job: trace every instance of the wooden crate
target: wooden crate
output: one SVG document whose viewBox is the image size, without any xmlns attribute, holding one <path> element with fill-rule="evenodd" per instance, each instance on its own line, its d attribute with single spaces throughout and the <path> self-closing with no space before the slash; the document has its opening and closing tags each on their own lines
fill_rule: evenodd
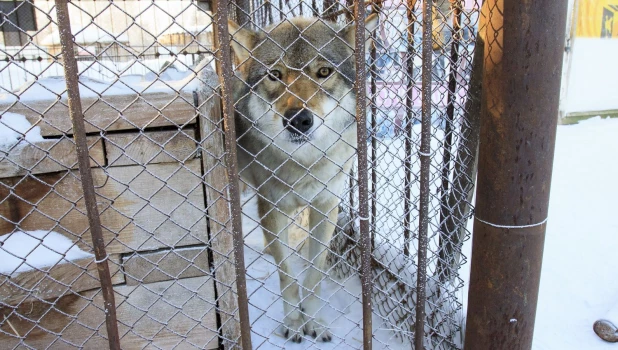
<svg viewBox="0 0 618 350">
<path fill-rule="evenodd" d="M 210 275 L 206 210 L 202 166 L 196 142 L 196 111 L 192 103 L 192 95 L 187 93 L 179 95 L 157 93 L 140 96 L 111 96 L 104 99 L 83 99 L 93 178 L 114 287 L 123 349 L 162 348 L 217 348 L 214 281 Z M 55 101 L 17 102 L 7 111 L 24 115 L 31 123 L 41 127 L 45 141 L 15 147 L 15 151 L 0 157 L 0 236 L 17 231 L 47 230 L 56 232 L 72 240 L 82 250 L 92 253 L 92 244 L 73 142 L 70 138 L 71 126 L 66 105 Z M 105 348 L 107 344 L 98 273 L 92 257 L 37 270 L 31 270 L 8 276 L 0 275 L 0 341 L 10 349 L 20 343 L 16 337 L 25 337 L 24 343 L 34 348 Z M 105 129 L 104 138 L 98 133 Z"/>
<path fill-rule="evenodd" d="M 217 334 L 211 330 L 216 329 L 215 304 L 212 279 L 208 276 L 203 276 L 171 281 L 166 281 L 134 286 L 122 285 L 114 287 L 118 321 L 122 349 L 162 348 L 167 349 L 216 349 L 218 343 Z M 4 312 L 4 322 L 0 323 L 2 348 L 13 349 L 19 344 L 18 338 L 5 335 L 10 334 L 22 336 L 26 335 L 24 342 L 31 348 L 40 349 L 67 349 L 81 347 L 88 349 L 106 349 L 107 345 L 103 300 L 100 289 L 64 296 L 52 304 L 37 302 L 22 303 L 18 309 L 10 313 Z"/>
</svg>

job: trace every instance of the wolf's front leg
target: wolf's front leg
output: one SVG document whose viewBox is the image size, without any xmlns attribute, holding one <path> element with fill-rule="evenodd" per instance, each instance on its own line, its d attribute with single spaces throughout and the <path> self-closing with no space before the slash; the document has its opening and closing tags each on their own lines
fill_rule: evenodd
<svg viewBox="0 0 618 350">
<path fill-rule="evenodd" d="M 321 282 L 325 279 L 326 258 L 337 219 L 339 199 L 333 198 L 325 202 L 312 204 L 310 210 L 309 223 L 310 235 L 308 259 L 310 264 L 308 272 L 303 282 L 303 291 L 304 297 L 302 304 L 304 312 L 308 317 L 307 323 L 304 328 L 305 333 L 314 337 L 322 341 L 330 341 L 333 337 L 327 328 L 327 324 L 317 315 L 324 306 L 325 302 L 321 295 Z"/>
<path fill-rule="evenodd" d="M 305 324 L 304 318 L 300 310 L 299 286 L 297 280 L 292 276 L 292 272 L 288 263 L 290 252 L 287 246 L 283 244 L 280 239 L 287 235 L 288 217 L 282 212 L 272 205 L 265 199 L 258 197 L 258 209 L 265 238 L 266 244 L 278 267 L 281 293 L 283 298 L 284 321 L 280 328 L 282 334 L 295 342 L 300 342 L 302 336 L 301 332 Z"/>
</svg>

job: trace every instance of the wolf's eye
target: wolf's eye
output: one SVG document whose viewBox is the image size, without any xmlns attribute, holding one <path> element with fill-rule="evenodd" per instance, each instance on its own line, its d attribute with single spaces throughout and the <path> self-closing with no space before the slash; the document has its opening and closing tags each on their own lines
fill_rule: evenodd
<svg viewBox="0 0 618 350">
<path fill-rule="evenodd" d="M 277 81 L 281 79 L 281 72 L 278 70 L 272 70 L 268 72 L 268 78 L 273 81 Z"/>
<path fill-rule="evenodd" d="M 331 75 L 332 73 L 332 69 L 328 67 L 321 67 L 318 71 L 317 76 L 320 78 L 325 78 Z"/>
</svg>

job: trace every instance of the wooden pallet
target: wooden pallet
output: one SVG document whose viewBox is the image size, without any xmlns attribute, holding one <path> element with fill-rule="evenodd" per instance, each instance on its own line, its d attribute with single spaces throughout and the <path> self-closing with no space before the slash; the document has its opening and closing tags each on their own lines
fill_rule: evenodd
<svg viewBox="0 0 618 350">
<path fill-rule="evenodd" d="M 192 94 L 186 93 L 179 95 L 156 93 L 138 96 L 111 96 L 104 99 L 83 99 L 93 175 L 116 298 L 122 349 L 163 348 L 216 348 L 218 344 L 214 291 L 215 285 L 210 272 L 206 216 L 207 210 L 200 153 L 196 143 L 198 132 Z M 41 127 L 45 141 L 15 147 L 8 155 L 0 155 L 0 236 L 19 231 L 47 230 L 57 232 L 70 239 L 82 250 L 92 253 L 92 244 L 83 196 L 66 104 L 49 101 L 21 102 L 1 110 L 22 114 L 33 124 Z M 63 349 L 72 347 L 103 348 L 107 346 L 104 314 L 98 274 L 92 257 L 40 269 L 0 276 L 0 343 L 9 348 L 26 345 L 35 348 Z M 105 130 L 105 138 L 101 137 L 100 130 Z"/>
</svg>

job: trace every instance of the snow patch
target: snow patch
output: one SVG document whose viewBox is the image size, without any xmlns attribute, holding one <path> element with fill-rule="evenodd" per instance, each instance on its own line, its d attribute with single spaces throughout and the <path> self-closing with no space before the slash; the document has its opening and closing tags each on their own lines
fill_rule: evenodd
<svg viewBox="0 0 618 350">
<path fill-rule="evenodd" d="M 24 140 L 31 143 L 43 140 L 39 126 L 32 126 L 25 116 L 19 114 L 8 112 L 6 112 L 0 116 L 0 149 L 5 149 L 23 141 Z"/>
<path fill-rule="evenodd" d="M 618 40 L 583 38 L 576 38 L 573 45 L 570 71 L 570 75 L 568 79 L 567 94 L 564 104 L 565 112 L 586 112 L 618 109 L 618 84 L 616 84 L 616 59 L 618 55 Z"/>
<path fill-rule="evenodd" d="M 54 231 L 37 230 L 35 231 L 16 231 L 6 235 L 0 236 L 0 273 L 7 275 L 24 272 L 35 269 L 41 269 L 53 266 L 59 264 L 80 259 L 93 257 L 93 255 L 80 249 L 76 244 L 66 237 Z"/>
<path fill-rule="evenodd" d="M 110 44 L 118 42 L 121 43 L 129 43 L 129 38 L 126 32 L 118 35 L 113 35 L 94 25 L 89 26 L 84 28 L 73 28 L 74 36 L 74 42 L 81 45 L 96 44 Z M 48 46 L 60 45 L 60 36 L 58 31 L 54 30 L 41 41 L 41 45 Z"/>
</svg>

